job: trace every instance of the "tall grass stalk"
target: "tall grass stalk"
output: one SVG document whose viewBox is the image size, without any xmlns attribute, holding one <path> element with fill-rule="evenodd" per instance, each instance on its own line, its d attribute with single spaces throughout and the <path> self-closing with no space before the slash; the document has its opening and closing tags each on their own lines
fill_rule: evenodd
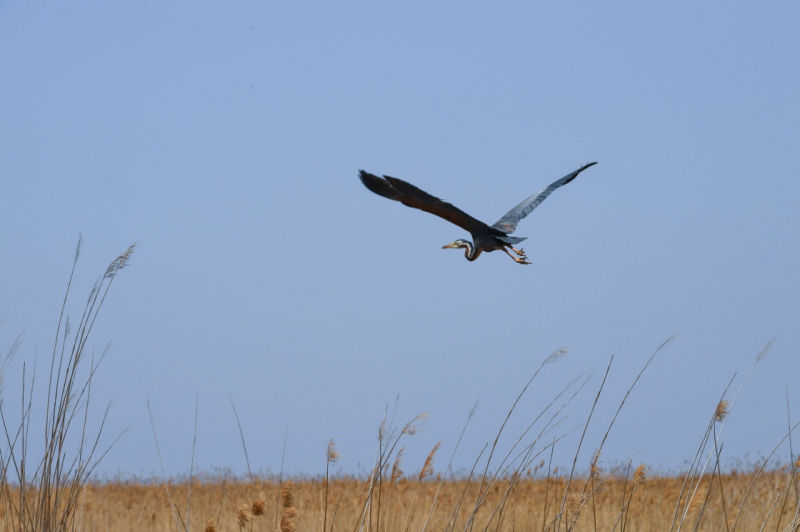
<svg viewBox="0 0 800 532">
<path fill-rule="evenodd" d="M 593 508 L 593 514 L 596 514 L 594 497 L 596 490 L 594 484 L 595 476 L 594 471 L 595 471 L 604 446 L 614 424 L 627 400 L 635 387 L 656 356 L 661 351 L 676 338 L 677 335 L 673 335 L 661 343 L 649 357 L 625 393 L 601 440 L 600 444 L 594 453 L 589 474 L 583 486 L 581 493 L 586 494 L 590 483 L 593 485 L 589 491 Z M 595 517 L 595 528 L 597 527 Z"/>
<path fill-rule="evenodd" d="M 470 530 L 473 525 L 475 517 L 483 504 L 494 480 L 500 474 L 504 461 L 495 468 L 495 473 L 490 476 L 489 471 L 494 454 L 501 436 L 508 422 L 520 401 L 545 365 L 552 363 L 566 355 L 567 349 L 563 347 L 558 349 L 542 361 L 538 367 L 518 394 L 508 411 L 504 420 L 498 430 L 496 434 L 486 461 L 481 478 L 481 482 L 477 498 L 472 511 L 469 516 L 465 528 Z M 549 407 L 549 404 L 537 417 L 534 421 L 538 420 Z M 505 457 L 507 458 L 514 448 L 514 446 Z M 517 443 L 523 438 L 521 436 Z M 531 423 L 528 430 L 532 427 Z"/>
<path fill-rule="evenodd" d="M 569 488 L 572 482 L 578 457 L 589 425 L 603 389 L 614 359 L 613 355 L 610 359 L 594 400 L 585 424 L 576 450 L 573 459 L 573 461 L 564 492 L 560 509 L 555 519 L 555 528 L 560 528 L 563 515 L 566 509 L 567 498 L 569 493 Z"/>
<path fill-rule="evenodd" d="M 540 439 L 553 428 L 558 425 L 557 419 L 565 408 L 571 403 L 589 381 L 591 374 L 586 376 L 581 384 L 561 406 L 552 413 L 550 417 L 532 441 L 528 444 L 513 458 L 509 460 L 512 453 L 516 450 L 524 436 L 528 434 L 536 422 L 571 388 L 577 383 L 580 377 L 575 378 L 562 389 L 544 408 L 525 429 L 522 434 L 509 450 L 488 485 L 484 495 L 484 500 L 488 491 L 504 479 L 512 479 L 508 483 L 503 495 L 494 508 L 489 518 L 490 523 L 495 515 L 499 515 L 498 519 L 502 518 L 503 510 L 520 480 L 524 471 L 542 454 L 547 451 L 550 446 L 546 446 L 535 453 L 533 453 Z M 576 431 L 577 427 L 570 430 L 554 439 L 552 446 Z M 499 469 L 508 461 L 506 468 Z M 483 499 L 479 503 L 483 505 Z"/>
<path fill-rule="evenodd" d="M 464 483 L 464 486 L 457 502 L 452 509 L 445 531 L 451 531 L 455 529 L 456 522 L 465 498 L 469 487 L 472 481 L 477 467 L 481 459 L 481 458 L 488 448 L 488 441 L 483 447 L 473 462 L 473 464 L 468 476 Z"/>
<path fill-rule="evenodd" d="M 171 480 L 164 480 L 164 485 L 169 505 L 172 510 L 176 528 L 178 527 L 184 530 L 189 530 L 178 507 L 172 498 L 169 486 L 170 486 Z M 148 414 L 153 436 L 162 477 L 166 479 L 166 475 L 162 457 L 158 440 L 157 433 L 150 403 L 148 398 L 146 403 Z"/>
<path fill-rule="evenodd" d="M 324 502 L 323 519 L 323 532 L 327 532 L 327 516 L 328 504 L 329 482 L 329 470 L 331 464 L 335 464 L 339 457 L 339 453 L 336 451 L 334 439 L 330 439 L 326 452 L 326 461 Z"/>
<path fill-rule="evenodd" d="M 612 530 L 616 530 L 617 525 L 621 523 L 620 529 L 624 531 L 625 525 L 625 517 L 627 506 L 626 494 L 630 476 L 630 471 L 632 463 L 631 460 L 627 460 L 624 481 L 622 486 L 622 490 L 620 507 L 620 511 L 612 527 Z"/>
<path fill-rule="evenodd" d="M 763 472 L 767 464 L 776 451 L 800 424 L 800 421 L 791 426 L 778 443 L 777 442 L 768 455 L 763 460 L 760 466 L 752 477 L 747 489 L 738 509 L 737 514 L 731 529 L 735 531 L 736 527 L 743 512 L 746 503 L 749 497 L 755 483 L 758 478 Z"/>
<path fill-rule="evenodd" d="M 789 449 L 790 473 L 790 478 L 786 488 L 780 510 L 778 516 L 778 521 L 776 525 L 776 530 L 779 530 L 785 508 L 792 486 L 794 486 L 795 496 L 800 505 L 800 493 L 799 495 L 796 480 L 796 476 L 800 460 L 796 460 L 794 455 L 791 431 L 788 439 Z M 790 430 L 792 425 L 791 419 L 788 385 L 785 390 L 786 400 L 787 424 Z"/>
<path fill-rule="evenodd" d="M 492 445 L 490 451 L 482 477 L 481 484 L 481 491 L 486 481 L 487 473 L 498 442 L 503 432 L 505 427 L 509 420 L 517 405 L 532 383 L 542 370 L 544 366 L 565 356 L 567 352 L 567 348 L 559 348 L 542 362 L 519 393 L 508 412 L 496 435 Z"/>
<path fill-rule="evenodd" d="M 228 398 L 232 408 L 237 425 L 248 472 L 248 476 L 251 482 L 255 482 L 255 478 L 253 474 L 248 453 L 242 426 L 238 414 L 235 404 L 229 393 Z"/>
<path fill-rule="evenodd" d="M 101 449 L 100 443 L 109 414 L 110 404 L 104 409 L 95 432 L 90 434 L 89 418 L 92 382 L 107 348 L 96 361 L 91 357 L 84 374 L 82 369 L 88 341 L 117 274 L 128 265 L 135 246 L 131 246 L 110 263 L 102 277 L 96 281 L 90 291 L 79 320 L 73 330 L 67 311 L 67 306 L 83 241 L 79 237 L 58 317 L 49 367 L 45 404 L 42 454 L 31 463 L 30 444 L 33 425 L 33 408 L 37 385 L 35 365 L 30 377 L 25 362 L 22 368 L 22 397 L 19 421 L 13 421 L 1 400 L 0 418 L 7 447 L 0 451 L 3 472 L 0 476 L 0 493 L 10 494 L 12 487 L 16 490 L 17 498 L 6 497 L 7 508 L 14 517 L 12 528 L 31 530 L 63 530 L 73 527 L 79 499 L 93 471 L 123 434 L 118 435 L 107 448 Z M 20 345 L 16 342 L 8 352 L 13 353 Z M 0 370 L 6 370 L 7 357 L 0 366 Z M 14 475 L 9 479 L 9 468 Z"/>
<path fill-rule="evenodd" d="M 196 449 L 198 416 L 198 406 L 199 398 L 197 393 L 195 396 L 194 423 L 192 445 L 187 494 L 187 507 L 186 514 L 187 530 L 191 530 L 191 499 L 194 469 L 195 453 Z"/>
<path fill-rule="evenodd" d="M 700 462 L 706 448 L 714 426 L 716 422 L 716 408 L 715 411 L 711 416 L 703 437 L 702 437 L 689 468 L 685 474 L 684 479 L 675 504 L 672 521 L 670 527 L 670 531 L 675 530 L 676 523 L 678 527 L 677 530 L 680 530 L 689 510 L 691 502 L 694 498 L 702 480 L 702 475 L 699 471 Z M 723 400 L 734 381 L 736 374 L 734 374 L 724 389 L 717 404 L 719 405 Z M 683 512 L 678 512 L 681 508 L 681 503 L 683 503 Z M 680 514 L 680 521 L 677 520 Z"/>
<path fill-rule="evenodd" d="M 449 460 L 446 470 L 447 474 L 453 478 L 452 463 L 468 426 L 478 407 L 478 402 L 476 401 L 468 415 Z M 422 528 L 422 532 L 426 531 L 439 496 L 446 475 L 442 475 L 437 484 L 437 488 L 432 501 L 425 521 Z"/>
<path fill-rule="evenodd" d="M 364 502 L 361 506 L 360 514 L 354 530 L 362 530 L 367 522 L 372 529 L 373 514 L 373 500 L 377 492 L 376 524 L 374 528 L 379 529 L 380 519 L 380 502 L 382 490 L 382 481 L 383 471 L 388 465 L 400 441 L 404 435 L 414 435 L 419 430 L 417 424 L 428 417 L 427 413 L 420 414 L 410 420 L 399 430 L 395 428 L 389 419 L 388 406 L 378 430 L 378 451 L 375 464 L 368 478 L 367 487 L 367 492 Z"/>
<path fill-rule="evenodd" d="M 715 423 L 713 432 L 713 436 L 715 456 L 715 468 L 719 486 L 720 492 L 721 506 L 722 508 L 726 531 L 730 530 L 724 493 L 724 489 L 721 472 L 721 463 L 720 458 L 722 450 L 722 446 L 718 441 L 718 437 Z M 713 481 L 713 473 L 712 475 L 712 483 Z"/>
<path fill-rule="evenodd" d="M 281 463 L 279 475 L 278 496 L 277 494 L 276 505 L 274 515 L 274 525 L 276 529 L 278 527 L 280 510 L 281 494 L 283 483 L 284 466 L 285 464 L 286 447 L 288 438 L 288 425 L 285 430 L 282 447 L 281 456 Z"/>
</svg>

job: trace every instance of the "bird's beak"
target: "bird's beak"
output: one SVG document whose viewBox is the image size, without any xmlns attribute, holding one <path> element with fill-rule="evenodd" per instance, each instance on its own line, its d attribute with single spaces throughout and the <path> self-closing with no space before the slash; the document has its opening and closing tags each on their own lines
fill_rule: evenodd
<svg viewBox="0 0 800 532">
<path fill-rule="evenodd" d="M 454 241 L 454 243 L 447 244 L 443 246 L 442 245 L 442 249 L 447 249 L 456 248 L 457 246 Z"/>
</svg>

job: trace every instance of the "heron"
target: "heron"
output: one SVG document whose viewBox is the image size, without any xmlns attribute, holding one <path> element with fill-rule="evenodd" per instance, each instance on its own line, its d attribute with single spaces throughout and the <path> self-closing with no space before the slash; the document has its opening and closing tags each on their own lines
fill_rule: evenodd
<svg viewBox="0 0 800 532">
<path fill-rule="evenodd" d="M 464 249 L 464 256 L 469 261 L 475 261 L 481 253 L 502 250 L 518 264 L 531 264 L 523 249 L 514 246 L 528 238 L 510 236 L 516 229 L 518 222 L 524 218 L 548 197 L 553 191 L 575 179 L 580 173 L 597 163 L 591 162 L 555 181 L 548 186 L 525 199 L 510 210 L 491 226 L 471 216 L 453 205 L 438 198 L 401 179 L 385 175 L 382 178 L 360 169 L 359 176 L 363 184 L 372 192 L 411 207 L 428 212 L 444 219 L 468 231 L 472 237 L 472 241 L 460 238 L 442 247 L 442 249 Z"/>
</svg>

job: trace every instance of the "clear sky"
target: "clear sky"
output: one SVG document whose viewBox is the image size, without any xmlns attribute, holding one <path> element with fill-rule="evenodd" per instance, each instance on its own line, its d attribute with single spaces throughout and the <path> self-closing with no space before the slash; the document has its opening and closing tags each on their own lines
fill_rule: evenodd
<svg viewBox="0 0 800 532">
<path fill-rule="evenodd" d="M 670 470 L 691 458 L 726 383 L 737 370 L 739 384 L 763 346 L 774 337 L 774 346 L 753 372 L 734 407 L 724 438 L 726 457 L 747 459 L 768 451 L 787 430 L 786 387 L 793 419 L 800 419 L 800 183 L 797 159 L 800 142 L 800 5 L 796 2 L 556 2 L 399 2 L 32 2 L 1 0 L 0 5 L 0 250 L 0 348 L 6 349 L 23 330 L 23 345 L 3 380 L 4 405 L 17 405 L 22 361 L 45 367 L 75 242 L 82 232 L 84 247 L 70 309 L 76 315 L 95 277 L 132 242 L 139 242 L 130 267 L 119 275 L 90 345 L 97 352 L 113 342 L 92 391 L 98 408 L 113 400 L 108 436 L 129 429 L 100 468 L 101 474 L 152 474 L 159 469 L 145 401 L 152 405 L 167 474 L 188 473 L 197 398 L 198 410 L 196 465 L 245 471 L 244 459 L 228 394 L 237 406 L 254 469 L 277 471 L 287 430 L 286 470 L 310 475 L 323 472 L 326 443 L 336 437 L 342 472 L 362 472 L 374 459 L 377 429 L 387 405 L 398 399 L 397 422 L 428 412 L 422 431 L 406 441 L 406 471 L 418 470 L 435 442 L 445 442 L 434 467 L 443 468 L 473 403 L 480 401 L 454 464 L 467 469 L 485 442 L 491 440 L 517 393 L 544 357 L 564 345 L 570 354 L 544 370 L 511 420 L 510 439 L 573 377 L 596 370 L 586 390 L 564 412 L 569 416 L 551 437 L 583 422 L 608 360 L 616 357 L 585 446 L 594 449 L 624 393 L 651 352 L 666 338 L 677 333 L 634 390 L 606 445 L 605 462 L 631 460 Z M 517 228 L 533 266 L 520 266 L 498 251 L 471 262 L 441 245 L 468 234 L 445 221 L 376 196 L 360 185 L 358 169 L 401 177 L 490 223 L 523 198 L 584 163 L 600 162 L 549 198 Z M 570 463 L 575 446 L 567 441 L 555 451 L 557 463 Z"/>
</svg>

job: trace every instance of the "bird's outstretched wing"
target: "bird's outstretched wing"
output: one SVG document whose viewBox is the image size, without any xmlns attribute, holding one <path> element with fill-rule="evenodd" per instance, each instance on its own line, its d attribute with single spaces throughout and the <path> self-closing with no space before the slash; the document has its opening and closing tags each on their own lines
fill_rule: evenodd
<svg viewBox="0 0 800 532">
<path fill-rule="evenodd" d="M 407 206 L 425 211 L 440 217 L 468 231 L 472 232 L 479 230 L 494 232 L 488 225 L 472 217 L 451 204 L 431 195 L 411 184 L 400 179 L 388 176 L 379 177 L 360 169 L 359 176 L 364 185 L 373 192 L 385 197 L 402 203 Z"/>
<path fill-rule="evenodd" d="M 553 191 L 575 179 L 579 173 L 596 164 L 596 162 L 592 162 L 585 165 L 571 173 L 554 182 L 545 188 L 525 199 L 509 211 L 491 227 L 506 233 L 513 233 L 516 229 L 517 223 L 525 217 L 549 196 Z"/>
</svg>

